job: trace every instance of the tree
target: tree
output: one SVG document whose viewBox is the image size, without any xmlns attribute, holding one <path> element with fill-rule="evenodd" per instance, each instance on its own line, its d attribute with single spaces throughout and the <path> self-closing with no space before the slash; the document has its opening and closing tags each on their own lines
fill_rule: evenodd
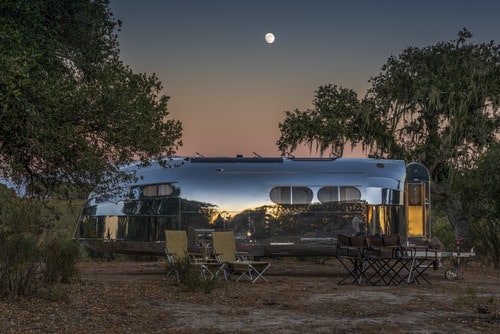
<svg viewBox="0 0 500 334">
<path fill-rule="evenodd" d="M 167 104 L 169 97 L 161 94 L 162 86 L 155 75 L 136 74 L 120 60 L 116 31 L 120 30 L 121 22 L 113 17 L 107 0 L 66 0 L 62 1 L 38 0 L 19 1 L 15 0 L 4 0 L 0 5 L 0 163 L 1 177 L 8 177 L 19 183 L 24 183 L 32 193 L 37 194 L 69 187 L 75 187 L 88 191 L 101 181 L 103 176 L 115 172 L 120 164 L 137 159 L 145 161 L 152 157 L 173 154 L 181 143 L 180 139 L 182 128 L 178 121 L 168 119 Z"/>
<path fill-rule="evenodd" d="M 333 155 L 342 155 L 344 148 L 348 142 L 354 143 L 358 142 L 359 124 L 359 116 L 358 112 L 361 103 L 358 99 L 357 94 L 352 90 L 347 89 L 337 86 L 327 85 L 318 88 L 313 101 L 314 109 L 303 112 L 297 109 L 291 112 L 286 110 L 285 122 L 279 124 L 281 136 L 277 143 L 279 148 L 284 154 L 286 150 L 294 151 L 300 143 L 304 143 L 308 145 L 311 150 L 314 144 L 322 154 L 330 148 Z"/>
<path fill-rule="evenodd" d="M 496 268 L 500 268 L 500 202 L 497 195 L 500 194 L 500 176 L 498 173 L 498 166 L 500 166 L 500 143 L 497 142 L 491 146 L 487 152 L 476 161 L 474 168 L 465 168 L 457 170 L 452 174 L 454 195 L 463 204 L 467 219 L 470 223 L 469 230 L 469 236 L 472 240 L 478 253 L 489 256 L 493 261 Z"/>
<path fill-rule="evenodd" d="M 433 183 L 433 194 L 445 197 L 447 214 L 458 236 L 463 235 L 467 228 L 467 221 L 460 202 L 452 193 L 450 175 L 457 168 L 470 166 L 476 159 L 484 154 L 492 143 L 498 142 L 500 123 L 498 108 L 500 101 L 500 46 L 492 42 L 473 45 L 467 42 L 472 36 L 468 30 L 464 29 L 459 32 L 457 41 L 444 42 L 424 48 L 408 47 L 397 57 L 391 56 L 379 75 L 371 79 L 372 86 L 363 99 L 359 100 L 352 90 L 330 85 L 320 87 L 315 93 L 314 110 L 286 112 L 285 120 L 279 124 L 281 135 L 276 144 L 283 153 L 289 149 L 294 150 L 299 143 L 316 144 L 322 153 L 329 148 L 341 152 L 346 143 L 359 144 L 381 156 L 423 162 L 429 169 Z"/>
</svg>

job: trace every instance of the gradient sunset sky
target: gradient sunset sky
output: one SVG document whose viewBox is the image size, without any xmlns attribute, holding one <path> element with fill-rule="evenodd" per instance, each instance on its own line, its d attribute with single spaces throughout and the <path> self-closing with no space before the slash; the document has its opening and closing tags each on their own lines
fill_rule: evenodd
<svg viewBox="0 0 500 334">
<path fill-rule="evenodd" d="M 369 86 L 368 79 L 380 73 L 381 67 L 391 55 L 397 55 L 408 46 L 422 47 L 456 39 L 459 31 L 465 27 L 473 34 L 473 43 L 494 41 L 500 44 L 500 1 L 486 0 L 467 1 L 461 0 L 377 1 L 361 0 L 344 1 L 326 0 L 301 1 L 287 0 L 170 0 L 111 0 L 111 10 L 124 23 L 118 35 L 122 60 L 136 72 L 156 73 L 164 87 L 164 93 L 171 97 L 168 108 L 171 118 L 182 121 L 184 146 L 179 149 L 178 155 L 193 156 L 198 152 L 205 156 L 253 156 L 253 151 L 264 157 L 280 156 L 276 143 L 280 135 L 278 125 L 284 118 L 284 110 L 303 109 L 311 108 L 314 92 L 320 85 L 333 84 L 353 89 L 362 97 Z M 298 157 L 319 156 L 317 152 L 303 148 L 293 154 Z M 273 44 L 267 44 L 263 36 L 270 31 L 277 37 Z M 365 156 L 360 152 L 352 153 L 346 148 L 344 156 Z"/>
</svg>

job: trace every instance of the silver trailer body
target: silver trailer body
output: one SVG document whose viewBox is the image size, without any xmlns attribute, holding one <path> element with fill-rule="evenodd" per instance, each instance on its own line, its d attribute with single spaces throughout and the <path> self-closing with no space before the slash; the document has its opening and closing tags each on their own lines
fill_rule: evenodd
<svg viewBox="0 0 500 334">
<path fill-rule="evenodd" d="M 120 185 L 121 194 L 112 196 L 90 196 L 81 216 L 74 236 L 89 249 L 100 252 L 160 255 L 164 254 L 164 229 L 186 230 L 194 248 L 199 240 L 214 230 L 234 230 L 239 247 L 257 256 L 296 255 L 334 255 L 337 234 L 399 234 L 404 237 L 410 236 L 407 216 L 405 192 L 407 173 L 407 167 L 404 161 L 379 159 L 313 159 L 249 158 L 238 157 L 234 158 L 172 158 L 137 170 L 136 181 Z M 426 238 L 427 228 L 418 229 L 418 236 Z M 134 170 L 137 166 L 131 165 L 127 169 Z M 414 182 L 420 184 L 419 176 Z M 421 203 L 429 203 L 428 198 Z M 420 222 L 427 227 L 427 222 Z"/>
</svg>

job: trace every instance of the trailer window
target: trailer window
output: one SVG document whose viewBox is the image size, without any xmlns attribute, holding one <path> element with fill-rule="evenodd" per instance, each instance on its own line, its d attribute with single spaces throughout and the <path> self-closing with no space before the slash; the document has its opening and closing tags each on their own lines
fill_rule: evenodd
<svg viewBox="0 0 500 334">
<path fill-rule="evenodd" d="M 318 200 L 323 203 L 340 202 L 348 202 L 359 201 L 361 198 L 361 194 L 358 188 L 352 187 L 324 187 L 319 189 L 318 194 Z"/>
<path fill-rule="evenodd" d="M 270 194 L 270 198 L 274 203 L 279 204 L 310 204 L 313 198 L 313 193 L 311 189 L 307 187 L 276 187 L 271 190 Z"/>
<path fill-rule="evenodd" d="M 172 185 L 168 184 L 157 184 L 153 185 L 149 185 L 144 187 L 142 191 L 143 195 L 146 197 L 167 196 L 172 194 L 173 193 L 173 189 Z"/>
<path fill-rule="evenodd" d="M 292 204 L 308 204 L 312 201 L 313 195 L 312 190 L 306 187 L 292 187 Z"/>
<path fill-rule="evenodd" d="M 353 201 L 358 201 L 361 199 L 361 195 L 360 191 L 356 188 L 352 187 L 340 187 L 340 201 L 352 202 Z"/>
</svg>

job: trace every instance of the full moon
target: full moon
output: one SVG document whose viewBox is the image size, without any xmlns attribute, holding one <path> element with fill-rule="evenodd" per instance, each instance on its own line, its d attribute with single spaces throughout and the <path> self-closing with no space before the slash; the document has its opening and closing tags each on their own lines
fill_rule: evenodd
<svg viewBox="0 0 500 334">
<path fill-rule="evenodd" d="M 268 44 L 272 44 L 275 40 L 275 37 L 273 33 L 268 33 L 265 35 L 265 39 Z"/>
</svg>

